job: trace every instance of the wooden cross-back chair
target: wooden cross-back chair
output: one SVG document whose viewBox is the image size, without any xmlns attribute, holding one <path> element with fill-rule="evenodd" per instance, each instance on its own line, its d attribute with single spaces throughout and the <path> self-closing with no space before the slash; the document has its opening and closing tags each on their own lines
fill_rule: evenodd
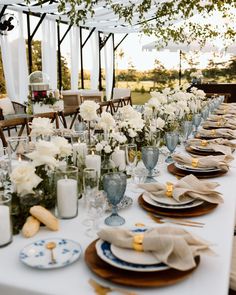
<svg viewBox="0 0 236 295">
<path fill-rule="evenodd" d="M 17 118 L 14 118 L 6 120 L 1 120 L 0 123 L 0 136 L 2 143 L 3 147 L 7 147 L 7 140 L 4 133 L 4 130 L 10 128 L 18 126 L 20 126 L 20 129 L 18 133 L 18 136 L 21 136 L 25 128 L 26 128 L 26 132 L 28 136 L 30 132 L 28 124 L 29 120 L 29 118 L 25 117 L 21 117 Z"/>
<path fill-rule="evenodd" d="M 132 101 L 131 96 L 126 96 L 128 97 L 123 97 L 121 98 L 123 102 L 124 107 L 126 105 L 131 105 L 132 107 Z"/>
<path fill-rule="evenodd" d="M 105 102 L 101 102 L 99 103 L 100 107 L 98 110 L 98 112 L 100 115 L 103 111 L 111 113 L 112 116 L 114 112 L 113 109 L 113 107 L 111 101 L 103 101 Z"/>
<path fill-rule="evenodd" d="M 31 120 L 33 120 L 33 118 L 39 118 L 37 117 L 45 118 L 49 118 L 51 123 L 54 123 L 55 121 L 55 125 L 56 129 L 59 129 L 59 117 L 57 112 L 49 112 L 47 113 L 43 113 L 35 114 L 33 115 Z"/>
<path fill-rule="evenodd" d="M 112 106 L 113 111 L 115 114 L 118 110 L 120 108 L 124 106 L 124 102 L 122 98 L 116 98 L 118 99 L 113 99 L 110 101 Z"/>
<path fill-rule="evenodd" d="M 80 96 L 80 102 L 82 103 L 87 100 L 97 102 L 95 103 L 100 103 L 102 101 L 102 97 L 98 95 L 85 95 L 83 96 L 84 95 Z"/>
</svg>

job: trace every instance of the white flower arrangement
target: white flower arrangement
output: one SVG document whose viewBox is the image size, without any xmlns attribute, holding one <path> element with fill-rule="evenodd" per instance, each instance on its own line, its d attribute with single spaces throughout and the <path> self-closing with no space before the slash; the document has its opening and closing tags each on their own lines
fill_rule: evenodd
<svg viewBox="0 0 236 295">
<path fill-rule="evenodd" d="M 80 116 L 81 116 L 83 120 L 87 121 L 91 121 L 99 119 L 98 118 L 97 111 L 99 108 L 99 104 L 96 103 L 96 102 L 88 100 L 85 100 L 80 106 Z"/>
<path fill-rule="evenodd" d="M 51 123 L 49 118 L 45 118 L 37 117 L 39 118 L 35 118 L 29 123 L 31 130 L 31 136 L 48 136 L 52 135 L 54 131 L 53 124 Z"/>
<path fill-rule="evenodd" d="M 102 128 L 102 129 L 107 131 L 113 129 L 116 125 L 116 123 L 113 117 L 110 113 L 106 112 L 102 112 L 101 117 L 99 120 L 98 125 L 98 127 Z"/>
</svg>

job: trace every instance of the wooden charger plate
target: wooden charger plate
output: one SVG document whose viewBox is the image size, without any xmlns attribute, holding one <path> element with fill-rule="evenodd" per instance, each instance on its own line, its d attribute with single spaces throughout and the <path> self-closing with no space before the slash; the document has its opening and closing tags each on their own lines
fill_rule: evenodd
<svg viewBox="0 0 236 295">
<path fill-rule="evenodd" d="M 174 175 L 181 177 L 192 174 L 196 176 L 196 177 L 200 179 L 211 178 L 218 177 L 223 175 L 227 173 L 227 171 L 221 171 L 223 170 L 218 171 L 208 172 L 197 172 L 187 171 L 177 168 L 173 163 L 167 166 L 168 172 L 169 172 Z"/>
<path fill-rule="evenodd" d="M 210 153 L 209 151 L 197 150 L 194 149 L 190 146 L 186 146 L 185 148 L 187 152 L 191 153 L 191 154 L 203 156 L 216 155 L 222 155 L 222 153 L 220 152 L 211 151 Z"/>
<path fill-rule="evenodd" d="M 204 215 L 209 213 L 215 209 L 218 205 L 219 204 L 215 204 L 206 202 L 196 207 L 183 209 L 173 210 L 175 209 L 169 209 L 157 207 L 147 203 L 143 200 L 142 196 L 143 195 L 139 196 L 138 201 L 139 205 L 145 210 L 154 214 L 158 214 L 159 215 L 173 217 L 177 218 L 190 217 L 195 217 Z"/>
<path fill-rule="evenodd" d="M 199 133 L 195 135 L 195 138 L 200 139 L 207 139 L 205 140 L 210 139 L 215 139 L 222 138 L 231 140 L 236 139 L 232 136 L 219 136 L 221 135 L 217 136 L 201 136 Z"/>
<path fill-rule="evenodd" d="M 185 279 L 196 269 L 200 262 L 200 256 L 195 257 L 196 266 L 192 269 L 186 271 L 182 271 L 176 270 L 171 268 L 166 270 L 153 272 L 138 272 L 125 270 L 117 268 L 103 261 L 97 254 L 95 246 L 97 239 L 88 246 L 85 252 L 85 261 L 92 272 L 93 272 L 100 277 L 111 282 L 132 287 L 144 287 L 142 288 L 151 287 L 159 287 L 171 285 L 176 283 Z"/>
</svg>

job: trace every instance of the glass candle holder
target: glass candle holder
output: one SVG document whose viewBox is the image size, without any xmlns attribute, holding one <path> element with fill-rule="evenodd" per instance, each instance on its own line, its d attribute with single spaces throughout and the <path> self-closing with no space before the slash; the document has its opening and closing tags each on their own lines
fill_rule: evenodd
<svg viewBox="0 0 236 295">
<path fill-rule="evenodd" d="M 57 199 L 56 206 L 57 216 L 62 219 L 70 219 L 76 217 L 78 213 L 78 168 L 74 166 L 67 166 L 64 168 L 56 171 L 55 174 L 56 193 Z"/>
<path fill-rule="evenodd" d="M 11 213 L 11 196 L 9 195 L 5 195 L 3 191 L 1 191 L 0 196 L 0 247 L 2 247 L 8 245 L 12 240 L 12 232 Z"/>
<path fill-rule="evenodd" d="M 12 137 L 8 138 L 7 142 L 8 144 L 8 148 L 10 156 L 11 162 L 11 170 L 12 170 L 18 166 L 25 163 L 26 160 L 28 160 L 25 155 L 29 152 L 29 141 L 28 137 L 24 136 L 20 136 L 22 137 Z"/>
</svg>

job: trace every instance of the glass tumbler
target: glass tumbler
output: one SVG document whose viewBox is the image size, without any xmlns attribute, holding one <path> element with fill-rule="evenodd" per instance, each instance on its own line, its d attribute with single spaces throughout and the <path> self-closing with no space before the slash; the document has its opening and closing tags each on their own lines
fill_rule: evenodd
<svg viewBox="0 0 236 295">
<path fill-rule="evenodd" d="M 11 159 L 13 161 L 15 160 L 20 162 L 26 159 L 25 155 L 29 152 L 29 140 L 27 136 L 22 136 L 20 137 L 12 137 L 8 138 L 7 143 L 8 143 L 8 147 Z"/>
<path fill-rule="evenodd" d="M 2 247 L 8 245 L 12 240 L 12 231 L 11 212 L 11 196 L 9 195 L 5 195 L 3 190 L 0 193 L 0 247 Z"/>
</svg>

